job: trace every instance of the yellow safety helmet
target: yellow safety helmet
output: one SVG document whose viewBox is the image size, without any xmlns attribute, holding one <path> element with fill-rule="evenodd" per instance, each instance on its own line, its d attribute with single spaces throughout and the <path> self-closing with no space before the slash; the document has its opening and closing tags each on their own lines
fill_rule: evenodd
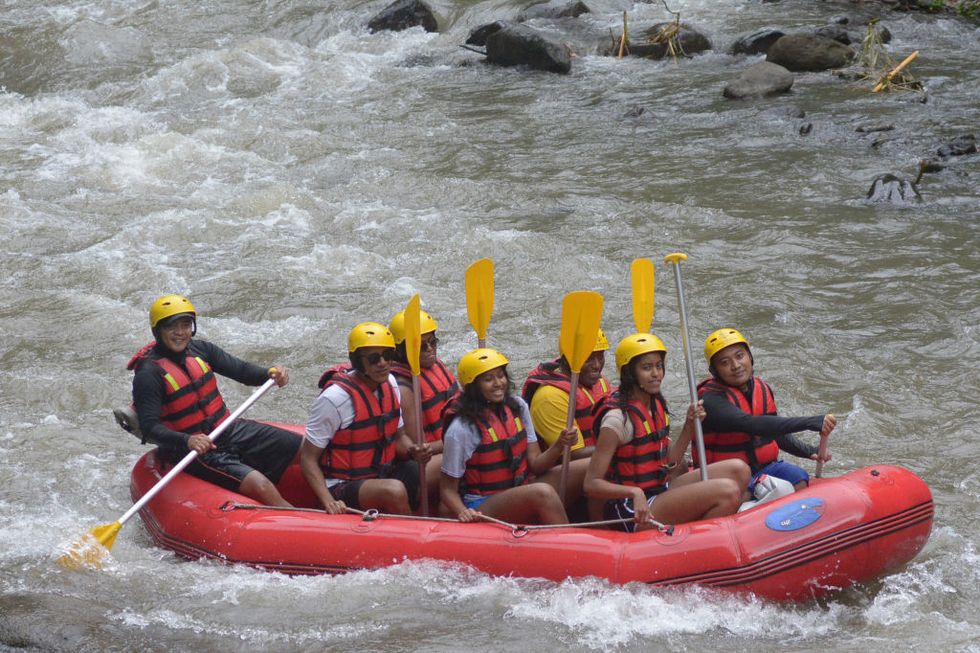
<svg viewBox="0 0 980 653">
<path fill-rule="evenodd" d="M 389 327 L 396 344 L 401 344 L 406 338 L 404 322 L 405 318 L 405 311 L 403 310 L 395 314 L 391 320 Z M 425 311 L 420 310 L 420 335 L 434 332 L 438 329 L 438 325 L 432 316 Z"/>
<path fill-rule="evenodd" d="M 479 348 L 469 352 L 460 359 L 457 371 L 457 377 L 462 386 L 470 385 L 480 374 L 508 364 L 508 359 L 498 351 L 488 348 Z"/>
<path fill-rule="evenodd" d="M 395 343 L 391 332 L 385 325 L 375 322 L 368 322 L 358 323 L 350 332 L 348 338 L 348 349 L 349 353 L 354 353 L 359 349 L 365 347 L 376 347 L 395 348 Z"/>
<path fill-rule="evenodd" d="M 169 294 L 161 297 L 154 301 L 150 307 L 149 314 L 151 329 L 155 329 L 160 321 L 176 316 L 185 314 L 196 320 L 196 310 L 189 300 L 182 296 L 174 294 Z"/>
<path fill-rule="evenodd" d="M 593 351 L 606 351 L 610 348 L 609 346 L 609 342 L 603 330 L 600 327 L 597 332 L 597 339 L 596 344 Z"/>
<path fill-rule="evenodd" d="M 741 333 L 733 328 L 722 328 L 711 333 L 707 338 L 704 345 L 704 355 L 710 367 L 712 357 L 723 349 L 734 344 L 745 344 L 748 349 L 749 343 Z"/>
<path fill-rule="evenodd" d="M 616 349 L 616 361 L 617 369 L 621 369 L 637 356 L 648 353 L 655 352 L 661 352 L 665 355 L 667 350 L 661 339 L 655 335 L 650 333 L 634 333 L 622 339 Z"/>
</svg>

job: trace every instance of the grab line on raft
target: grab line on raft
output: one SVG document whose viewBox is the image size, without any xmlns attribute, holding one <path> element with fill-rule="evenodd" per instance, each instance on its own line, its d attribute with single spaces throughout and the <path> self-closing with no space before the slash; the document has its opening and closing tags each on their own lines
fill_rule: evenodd
<svg viewBox="0 0 980 653">
<path fill-rule="evenodd" d="M 502 526 L 511 530 L 515 537 L 520 537 L 532 530 L 541 530 L 574 527 L 583 528 L 625 524 L 636 520 L 626 519 L 616 519 L 569 524 L 524 525 L 514 524 L 485 515 L 481 515 L 482 520 Z M 382 517 L 399 519 L 441 522 L 460 523 L 458 519 L 381 513 L 375 509 L 364 511 L 346 507 L 345 511 L 350 514 L 360 515 L 364 521 L 374 521 Z M 226 512 L 234 510 L 260 510 L 310 512 L 324 514 L 331 514 L 321 509 L 294 507 L 272 506 L 256 504 L 245 504 L 228 501 L 220 506 L 220 510 Z M 673 525 L 669 525 L 650 519 L 649 521 L 661 532 L 669 536 L 673 535 L 674 529 Z"/>
</svg>

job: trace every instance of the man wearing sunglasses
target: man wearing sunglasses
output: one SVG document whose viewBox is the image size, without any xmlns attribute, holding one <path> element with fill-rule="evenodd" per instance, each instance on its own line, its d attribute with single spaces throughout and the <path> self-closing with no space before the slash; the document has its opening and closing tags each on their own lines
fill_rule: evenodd
<svg viewBox="0 0 980 653">
<path fill-rule="evenodd" d="M 321 377 L 319 385 L 323 390 L 313 403 L 300 453 L 300 462 L 303 475 L 325 510 L 331 514 L 343 514 L 348 507 L 360 510 L 375 509 L 392 514 L 409 514 L 419 503 L 419 466 L 432 458 L 428 443 L 418 447 L 405 432 L 397 383 L 391 372 L 391 363 L 395 358 L 395 341 L 388 328 L 376 322 L 365 322 L 353 327 L 348 338 L 349 365 L 339 365 L 328 369 Z"/>
</svg>

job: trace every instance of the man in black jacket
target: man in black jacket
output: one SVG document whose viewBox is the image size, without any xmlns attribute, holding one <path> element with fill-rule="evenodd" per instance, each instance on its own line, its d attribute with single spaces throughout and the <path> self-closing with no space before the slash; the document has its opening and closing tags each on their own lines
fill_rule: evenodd
<svg viewBox="0 0 980 653">
<path fill-rule="evenodd" d="M 288 431 L 241 418 L 213 443 L 206 436 L 230 415 L 217 386 L 216 375 L 222 375 L 249 386 L 259 386 L 272 377 L 280 387 L 288 384 L 288 369 L 279 366 L 264 368 L 236 358 L 210 342 L 192 338 L 196 333 L 196 310 L 186 298 L 176 295 L 166 295 L 156 300 L 150 307 L 150 324 L 155 340 L 137 353 L 126 368 L 134 370 L 133 401 L 143 438 L 159 446 L 161 456 L 174 464 L 192 450 L 199 454 L 187 469 L 192 475 L 240 493 L 268 505 L 289 506 L 275 486 L 299 449 L 301 439 Z"/>
</svg>

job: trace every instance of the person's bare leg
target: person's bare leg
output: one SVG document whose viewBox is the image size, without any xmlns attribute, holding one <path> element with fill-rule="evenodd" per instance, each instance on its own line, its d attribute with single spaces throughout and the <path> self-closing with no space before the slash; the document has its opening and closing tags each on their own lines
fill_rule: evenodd
<svg viewBox="0 0 980 653">
<path fill-rule="evenodd" d="M 283 498 L 276 487 L 267 477 L 257 470 L 254 470 L 247 474 L 240 484 L 238 490 L 241 493 L 265 505 L 283 507 L 292 507 L 292 505 Z"/>
</svg>

